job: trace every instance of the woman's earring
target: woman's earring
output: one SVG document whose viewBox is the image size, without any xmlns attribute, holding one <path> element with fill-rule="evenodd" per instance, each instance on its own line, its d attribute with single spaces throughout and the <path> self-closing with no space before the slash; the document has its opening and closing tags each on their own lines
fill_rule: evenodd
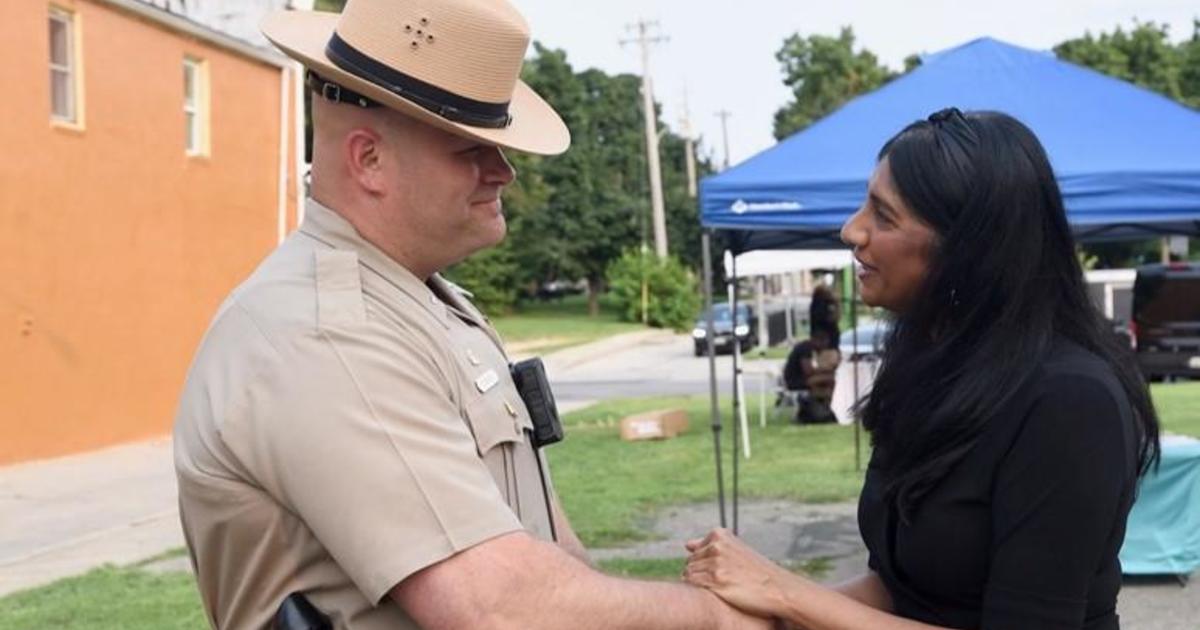
<svg viewBox="0 0 1200 630">
<path fill-rule="evenodd" d="M 955 288 L 950 291 L 950 301 L 952 307 L 957 307 L 961 304 L 957 296 L 957 289 Z"/>
</svg>

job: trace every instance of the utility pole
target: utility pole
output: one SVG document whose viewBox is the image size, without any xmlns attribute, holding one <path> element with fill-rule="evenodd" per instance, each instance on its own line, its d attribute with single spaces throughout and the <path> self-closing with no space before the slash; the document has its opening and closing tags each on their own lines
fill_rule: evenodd
<svg viewBox="0 0 1200 630">
<path fill-rule="evenodd" d="M 655 251 L 658 257 L 665 258 L 668 251 L 658 145 L 659 141 L 649 67 L 649 50 L 652 43 L 669 41 L 665 36 L 649 36 L 648 30 L 659 25 L 656 21 L 641 20 L 635 24 L 627 25 L 627 30 L 636 32 L 637 37 L 620 41 L 622 45 L 636 43 L 640 45 L 643 69 L 642 82 L 642 91 L 646 141 L 655 246 Z"/>
<path fill-rule="evenodd" d="M 690 113 L 687 100 L 687 92 L 685 87 L 683 99 L 683 112 L 681 118 L 681 128 L 683 137 L 685 141 L 686 172 L 687 176 L 688 192 L 689 197 L 695 198 L 697 193 L 696 186 L 696 169 L 694 151 L 695 153 L 690 120 Z"/>
<path fill-rule="evenodd" d="M 731 116 L 731 112 L 723 109 L 719 111 L 716 115 L 721 118 L 722 126 L 724 149 L 724 161 L 723 170 L 728 169 L 730 165 L 729 156 L 729 149 L 727 125 L 727 119 Z"/>
</svg>

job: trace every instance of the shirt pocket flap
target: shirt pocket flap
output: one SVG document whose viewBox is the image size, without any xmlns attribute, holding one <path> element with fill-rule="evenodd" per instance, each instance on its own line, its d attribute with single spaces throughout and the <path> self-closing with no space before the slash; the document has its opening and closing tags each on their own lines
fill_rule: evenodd
<svg viewBox="0 0 1200 630">
<path fill-rule="evenodd" d="M 478 453 L 482 456 L 504 442 L 521 443 L 525 438 L 524 432 L 532 429 L 532 424 L 522 402 L 514 395 L 510 395 L 505 388 L 498 388 L 493 391 L 481 394 L 467 406 L 466 413 L 476 442 Z"/>
</svg>

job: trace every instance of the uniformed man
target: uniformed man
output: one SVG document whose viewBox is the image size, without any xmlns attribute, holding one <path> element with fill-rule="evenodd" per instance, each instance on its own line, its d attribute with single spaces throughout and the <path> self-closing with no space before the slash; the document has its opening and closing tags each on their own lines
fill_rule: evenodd
<svg viewBox="0 0 1200 630">
<path fill-rule="evenodd" d="M 342 15 L 299 12 L 274 13 L 263 23 L 266 36 L 306 66 L 313 97 L 314 141 L 311 194 L 302 225 L 225 301 L 208 330 L 189 373 L 176 421 L 175 446 L 183 527 L 208 619 L 216 628 L 264 628 L 289 593 L 301 593 L 338 628 L 524 628 L 766 628 L 768 623 L 736 612 L 705 591 L 682 585 L 617 580 L 592 571 L 553 494 L 542 455 L 530 445 L 530 416 L 514 386 L 500 341 L 488 321 L 437 272 L 505 236 L 500 192 L 515 176 L 500 147 L 549 155 L 567 149 L 569 134 L 556 113 L 518 78 L 529 35 L 522 17 L 502 0 L 350 0 Z"/>
</svg>

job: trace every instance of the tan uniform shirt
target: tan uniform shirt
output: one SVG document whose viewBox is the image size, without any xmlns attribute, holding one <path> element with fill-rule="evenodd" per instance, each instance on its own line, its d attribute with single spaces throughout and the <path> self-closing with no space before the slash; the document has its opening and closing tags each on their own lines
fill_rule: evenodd
<svg viewBox="0 0 1200 630">
<path fill-rule="evenodd" d="M 237 629 L 264 627 L 288 593 L 301 591 L 341 629 L 418 628 L 386 595 L 391 588 L 414 572 L 497 535 L 523 529 L 540 539 L 551 540 L 550 489 L 544 461 L 529 443 L 530 418 L 514 387 L 498 337 L 480 313 L 437 275 L 424 283 L 367 242 L 341 216 L 309 200 L 304 223 L 224 302 L 199 348 L 185 386 L 175 426 L 175 454 L 183 527 L 206 610 L 215 627 Z"/>
</svg>

